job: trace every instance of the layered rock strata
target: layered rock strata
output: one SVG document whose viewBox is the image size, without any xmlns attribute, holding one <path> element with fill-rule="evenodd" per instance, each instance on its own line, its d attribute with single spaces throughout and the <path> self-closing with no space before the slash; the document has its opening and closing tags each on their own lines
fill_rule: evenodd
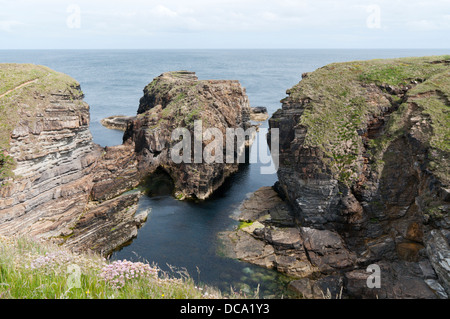
<svg viewBox="0 0 450 319">
<path fill-rule="evenodd" d="M 287 218 L 288 224 L 294 219 L 293 225 L 274 225 L 271 217 L 276 210 L 270 207 L 249 214 L 247 207 L 252 206 L 252 198 L 258 198 L 259 191 L 241 208 L 241 218 L 251 225 L 238 230 L 232 234 L 235 257 L 284 272 L 296 278 L 290 285 L 291 289 L 308 298 L 448 298 L 450 290 L 448 259 L 450 234 L 449 225 L 449 123 L 447 114 L 450 106 L 450 60 L 448 56 L 364 61 L 330 64 L 311 73 L 304 74 L 301 82 L 287 91 L 288 97 L 282 100 L 282 107 L 269 119 L 270 130 L 278 129 L 280 134 L 280 166 L 278 172 L 279 181 L 274 188 L 290 208 L 292 216 Z M 380 270 L 381 286 L 373 288 L 368 286 L 374 264 Z"/>
<path fill-rule="evenodd" d="M 32 65 L 2 64 L 0 68 L 0 191 L 0 234 L 5 235 L 27 235 L 50 239 L 67 245 L 76 250 L 92 250 L 106 255 L 119 246 L 136 236 L 137 230 L 146 218 L 146 212 L 135 215 L 141 193 L 137 191 L 128 192 L 149 179 L 156 170 L 165 170 L 175 180 L 179 198 L 206 198 L 223 183 L 224 179 L 238 169 L 239 165 L 235 163 L 189 164 L 175 164 L 170 157 L 170 150 L 175 142 L 171 138 L 172 130 L 178 127 L 190 127 L 194 120 L 202 120 L 205 127 L 216 127 L 224 133 L 227 128 L 248 128 L 250 109 L 245 91 L 237 81 L 199 81 L 192 72 L 173 72 L 161 75 L 145 89 L 137 117 L 111 121 L 117 130 L 126 126 L 123 145 L 103 148 L 93 143 L 89 127 L 89 107 L 83 100 L 83 94 L 78 83 L 70 77 L 41 66 Z M 236 152 L 246 147 L 239 144 Z"/>
<path fill-rule="evenodd" d="M 109 189 L 100 195 L 94 192 L 101 168 L 105 167 L 107 160 L 113 157 L 116 163 L 121 158 L 120 149 L 104 149 L 93 143 L 89 127 L 89 107 L 83 100 L 83 94 L 78 83 L 70 77 L 41 66 L 31 65 L 3 64 L 0 68 L 0 74 L 3 80 L 1 88 L 11 88 L 1 96 L 2 128 L 2 149 L 14 162 L 11 172 L 1 181 L 0 194 L 0 232 L 4 235 L 25 235 L 44 238 L 50 238 L 60 243 L 65 242 L 76 250 L 91 250 L 106 254 L 119 245 L 134 237 L 138 228 L 145 218 L 135 218 L 134 214 L 139 194 L 123 195 L 124 187 L 114 192 Z M 100 201 L 108 197 L 109 201 Z"/>
<path fill-rule="evenodd" d="M 223 251 L 227 256 L 281 272 L 292 278 L 288 288 L 302 298 L 312 299 L 359 298 L 424 298 L 428 299 L 447 298 L 447 293 L 438 280 L 438 276 L 429 260 L 423 259 L 416 263 L 400 259 L 390 260 L 380 260 L 375 263 L 380 267 L 382 284 L 379 289 L 369 289 L 367 283 L 372 272 L 367 271 L 365 260 L 349 248 L 342 236 L 336 231 L 305 227 L 298 223 L 289 204 L 282 200 L 272 187 L 263 187 L 255 192 L 240 206 L 239 215 L 233 216 L 241 222 L 239 229 L 220 234 L 221 241 L 229 248 Z"/>
<path fill-rule="evenodd" d="M 269 115 L 266 107 L 258 106 L 254 107 L 251 107 L 250 119 L 253 121 L 262 122 L 262 121 L 266 121 L 269 117 Z"/>
</svg>

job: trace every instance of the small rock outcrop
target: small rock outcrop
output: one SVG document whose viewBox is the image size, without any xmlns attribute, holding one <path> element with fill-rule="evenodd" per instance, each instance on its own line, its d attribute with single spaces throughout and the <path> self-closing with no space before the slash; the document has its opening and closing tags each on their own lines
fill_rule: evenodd
<svg viewBox="0 0 450 319">
<path fill-rule="evenodd" d="M 136 119 L 132 116 L 116 115 L 118 116 L 112 116 L 102 119 L 100 122 L 103 126 L 109 129 L 124 131 L 126 130 L 129 121 Z"/>
<path fill-rule="evenodd" d="M 239 167 L 237 157 L 249 144 L 254 137 L 255 131 L 250 123 L 250 109 L 248 99 L 245 90 L 238 81 L 226 80 L 199 80 L 194 72 L 182 71 L 165 73 L 154 79 L 144 90 L 144 95 L 141 99 L 137 117 L 128 123 L 124 138 L 124 145 L 133 145 L 139 164 L 139 170 L 150 174 L 158 168 L 162 169 L 170 175 L 174 182 L 176 197 L 180 199 L 204 199 L 210 196 L 216 189 L 222 185 L 226 178 L 237 171 Z M 172 157 L 172 148 L 181 141 L 172 139 L 172 132 L 179 128 L 186 129 L 190 139 L 189 150 L 183 149 L 192 153 L 182 163 L 175 163 Z M 215 137 L 195 136 L 195 122 L 199 125 L 198 129 L 205 131 L 209 129 L 214 129 L 222 135 L 223 139 L 218 141 L 220 145 L 212 151 L 213 155 L 221 154 L 222 161 L 206 162 L 204 154 L 206 146 L 215 141 Z M 233 147 L 233 162 L 226 161 L 227 133 L 228 129 L 241 129 L 250 132 L 247 141 Z M 202 139 L 198 144 L 201 148 L 200 161 L 195 160 L 195 138 Z"/>
<path fill-rule="evenodd" d="M 293 277 L 289 288 L 303 298 L 448 298 L 450 291 L 449 242 L 450 238 L 449 211 L 449 124 L 447 113 L 450 106 L 450 61 L 449 56 L 366 61 L 332 64 L 302 76 L 302 81 L 287 92 L 289 96 L 282 101 L 283 105 L 269 120 L 270 130 L 278 129 L 280 138 L 280 166 L 278 172 L 279 181 L 274 186 L 260 189 L 241 205 L 239 218 L 241 225 L 238 229 L 220 236 L 230 243 L 230 256 L 283 272 Z M 381 282 L 379 287 L 369 287 L 368 281 L 372 280 L 373 270 L 379 269 Z"/>
<path fill-rule="evenodd" d="M 266 107 L 261 106 L 257 106 L 255 107 L 251 107 L 250 119 L 253 121 L 261 122 L 266 121 L 269 117 L 269 115 Z"/>
</svg>

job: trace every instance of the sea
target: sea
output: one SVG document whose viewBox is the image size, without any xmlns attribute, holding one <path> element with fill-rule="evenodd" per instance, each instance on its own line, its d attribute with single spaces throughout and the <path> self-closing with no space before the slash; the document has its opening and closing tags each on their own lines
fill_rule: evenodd
<svg viewBox="0 0 450 319">
<path fill-rule="evenodd" d="M 212 50 L 181 50 L 0 50 L 0 63 L 30 63 L 43 65 L 72 76 L 80 83 L 86 101 L 90 106 L 91 119 L 90 128 L 94 142 L 103 146 L 114 146 L 122 143 L 123 132 L 104 128 L 100 123 L 101 119 L 114 115 L 136 115 L 144 87 L 163 72 L 183 70 L 194 71 L 200 80 L 215 79 L 238 80 L 246 90 L 251 106 L 265 106 L 272 115 L 281 105 L 280 100 L 286 97 L 286 91 L 300 81 L 302 73 L 312 71 L 330 63 L 373 59 L 450 54 L 446 49 L 346 49 Z M 208 200 L 197 202 L 176 200 L 170 194 L 151 197 L 144 195 L 140 199 L 138 212 L 145 209 L 150 211 L 147 221 L 139 230 L 136 238 L 110 256 L 111 260 L 145 261 L 158 266 L 162 271 L 174 276 L 188 276 L 200 285 L 206 284 L 221 290 L 224 295 L 237 291 L 250 297 L 271 298 L 290 298 L 287 283 L 292 279 L 277 272 L 227 257 L 219 234 L 237 228 L 239 223 L 231 216 L 236 215 L 240 204 L 253 192 L 263 186 L 272 186 L 277 180 L 276 174 L 261 174 L 262 163 L 243 164 L 239 172 L 228 179 L 225 184 Z M 266 121 L 261 124 L 261 135 L 268 126 Z"/>
</svg>

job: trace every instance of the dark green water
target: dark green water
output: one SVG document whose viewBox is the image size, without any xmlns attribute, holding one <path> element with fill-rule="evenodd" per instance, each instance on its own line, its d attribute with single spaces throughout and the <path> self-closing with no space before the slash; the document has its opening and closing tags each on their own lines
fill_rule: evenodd
<svg viewBox="0 0 450 319">
<path fill-rule="evenodd" d="M 227 180 L 226 184 L 217 191 L 212 198 L 202 202 L 179 201 L 168 195 L 155 196 L 151 197 L 145 196 L 141 198 L 139 210 L 146 209 L 151 209 L 148 220 L 140 230 L 137 238 L 128 246 L 113 254 L 112 259 L 145 260 L 156 262 L 163 270 L 167 271 L 171 268 L 165 264 L 185 268 L 193 279 L 218 287 L 226 293 L 230 291 L 230 285 L 235 290 L 241 290 L 247 293 L 256 290 L 259 284 L 260 296 L 272 296 L 281 297 L 286 295 L 285 289 L 288 280 L 285 276 L 273 271 L 225 257 L 221 252 L 221 242 L 218 237 L 218 233 L 236 228 L 238 223 L 230 217 L 237 209 L 240 203 L 252 192 L 260 187 L 274 184 L 276 180 L 276 175 L 260 175 L 260 164 L 241 165 L 239 172 Z M 164 186 L 160 189 L 167 189 L 166 183 L 159 181 Z M 256 153 L 256 146 L 251 150 Z"/>
</svg>

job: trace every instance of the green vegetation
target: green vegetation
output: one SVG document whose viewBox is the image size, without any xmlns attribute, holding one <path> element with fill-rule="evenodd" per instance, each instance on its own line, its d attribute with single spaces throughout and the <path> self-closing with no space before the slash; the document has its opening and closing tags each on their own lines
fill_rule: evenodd
<svg viewBox="0 0 450 319">
<path fill-rule="evenodd" d="M 202 88 L 208 81 L 197 80 L 195 76 L 188 74 L 183 71 L 178 72 L 168 72 L 154 79 L 151 83 L 147 85 L 144 91 L 146 96 L 152 96 L 152 103 L 143 108 L 144 114 L 153 121 L 149 127 L 150 130 L 157 129 L 162 124 L 166 124 L 175 127 L 185 126 L 192 129 L 195 120 L 202 120 L 204 125 L 208 126 L 211 121 L 210 114 L 204 112 L 209 106 L 209 101 Z M 156 107 L 161 104 L 162 110 Z"/>
<path fill-rule="evenodd" d="M 445 67 L 445 63 L 430 63 L 432 62 L 442 60 L 446 60 L 445 56 L 440 57 L 409 58 L 382 60 L 374 60 L 369 69 L 360 75 L 360 80 L 367 82 L 374 82 L 378 84 L 386 84 L 396 86 L 406 85 L 410 84 L 412 80 L 418 80 L 423 81 L 438 73 L 442 72 Z"/>
<path fill-rule="evenodd" d="M 255 222 L 251 221 L 240 221 L 238 227 L 238 229 L 242 229 L 252 225 Z"/>
<path fill-rule="evenodd" d="M 298 84 L 289 90 L 290 95 L 287 100 L 303 103 L 305 108 L 298 124 L 307 128 L 304 145 L 321 148 L 325 156 L 325 161 L 339 180 L 345 184 L 350 185 L 356 182 L 362 168 L 362 154 L 365 150 L 361 135 L 371 119 L 381 116 L 386 112 L 393 112 L 385 125 L 383 134 L 370 140 L 368 150 L 374 170 L 379 171 L 383 165 L 381 155 L 393 140 L 405 132 L 409 116 L 407 103 L 403 103 L 402 97 L 386 92 L 382 94 L 376 93 L 376 87 L 390 86 L 400 88 L 407 85 L 415 87 L 407 93 L 408 101 L 412 100 L 414 95 L 422 95 L 414 98 L 414 102 L 419 106 L 422 116 L 428 119 L 432 129 L 427 138 L 436 155 L 433 159 L 441 169 L 441 173 L 448 170 L 446 159 L 450 150 L 450 122 L 449 118 L 450 78 L 450 56 L 436 56 L 432 57 L 390 59 L 334 63 L 321 68 L 311 73 Z"/>
<path fill-rule="evenodd" d="M 3 152 L 0 152 L 0 181 L 1 181 L 8 178 L 13 176 L 12 172 L 15 167 L 15 163 L 14 159 L 10 156 Z"/>
<path fill-rule="evenodd" d="M 178 192 L 175 194 L 175 198 L 178 200 L 182 200 L 186 197 L 185 196 L 182 192 Z"/>
<path fill-rule="evenodd" d="M 197 299 L 222 298 L 221 293 L 215 289 L 204 286 L 198 287 L 185 272 L 178 271 L 176 276 L 170 276 L 155 267 L 146 263 L 123 261 L 110 262 L 96 255 L 82 254 L 76 254 L 58 246 L 25 238 L 14 238 L 0 237 L 0 298 L 24 299 L 113 299 Z M 227 296 L 230 297 L 244 297 L 238 294 Z"/>
</svg>

